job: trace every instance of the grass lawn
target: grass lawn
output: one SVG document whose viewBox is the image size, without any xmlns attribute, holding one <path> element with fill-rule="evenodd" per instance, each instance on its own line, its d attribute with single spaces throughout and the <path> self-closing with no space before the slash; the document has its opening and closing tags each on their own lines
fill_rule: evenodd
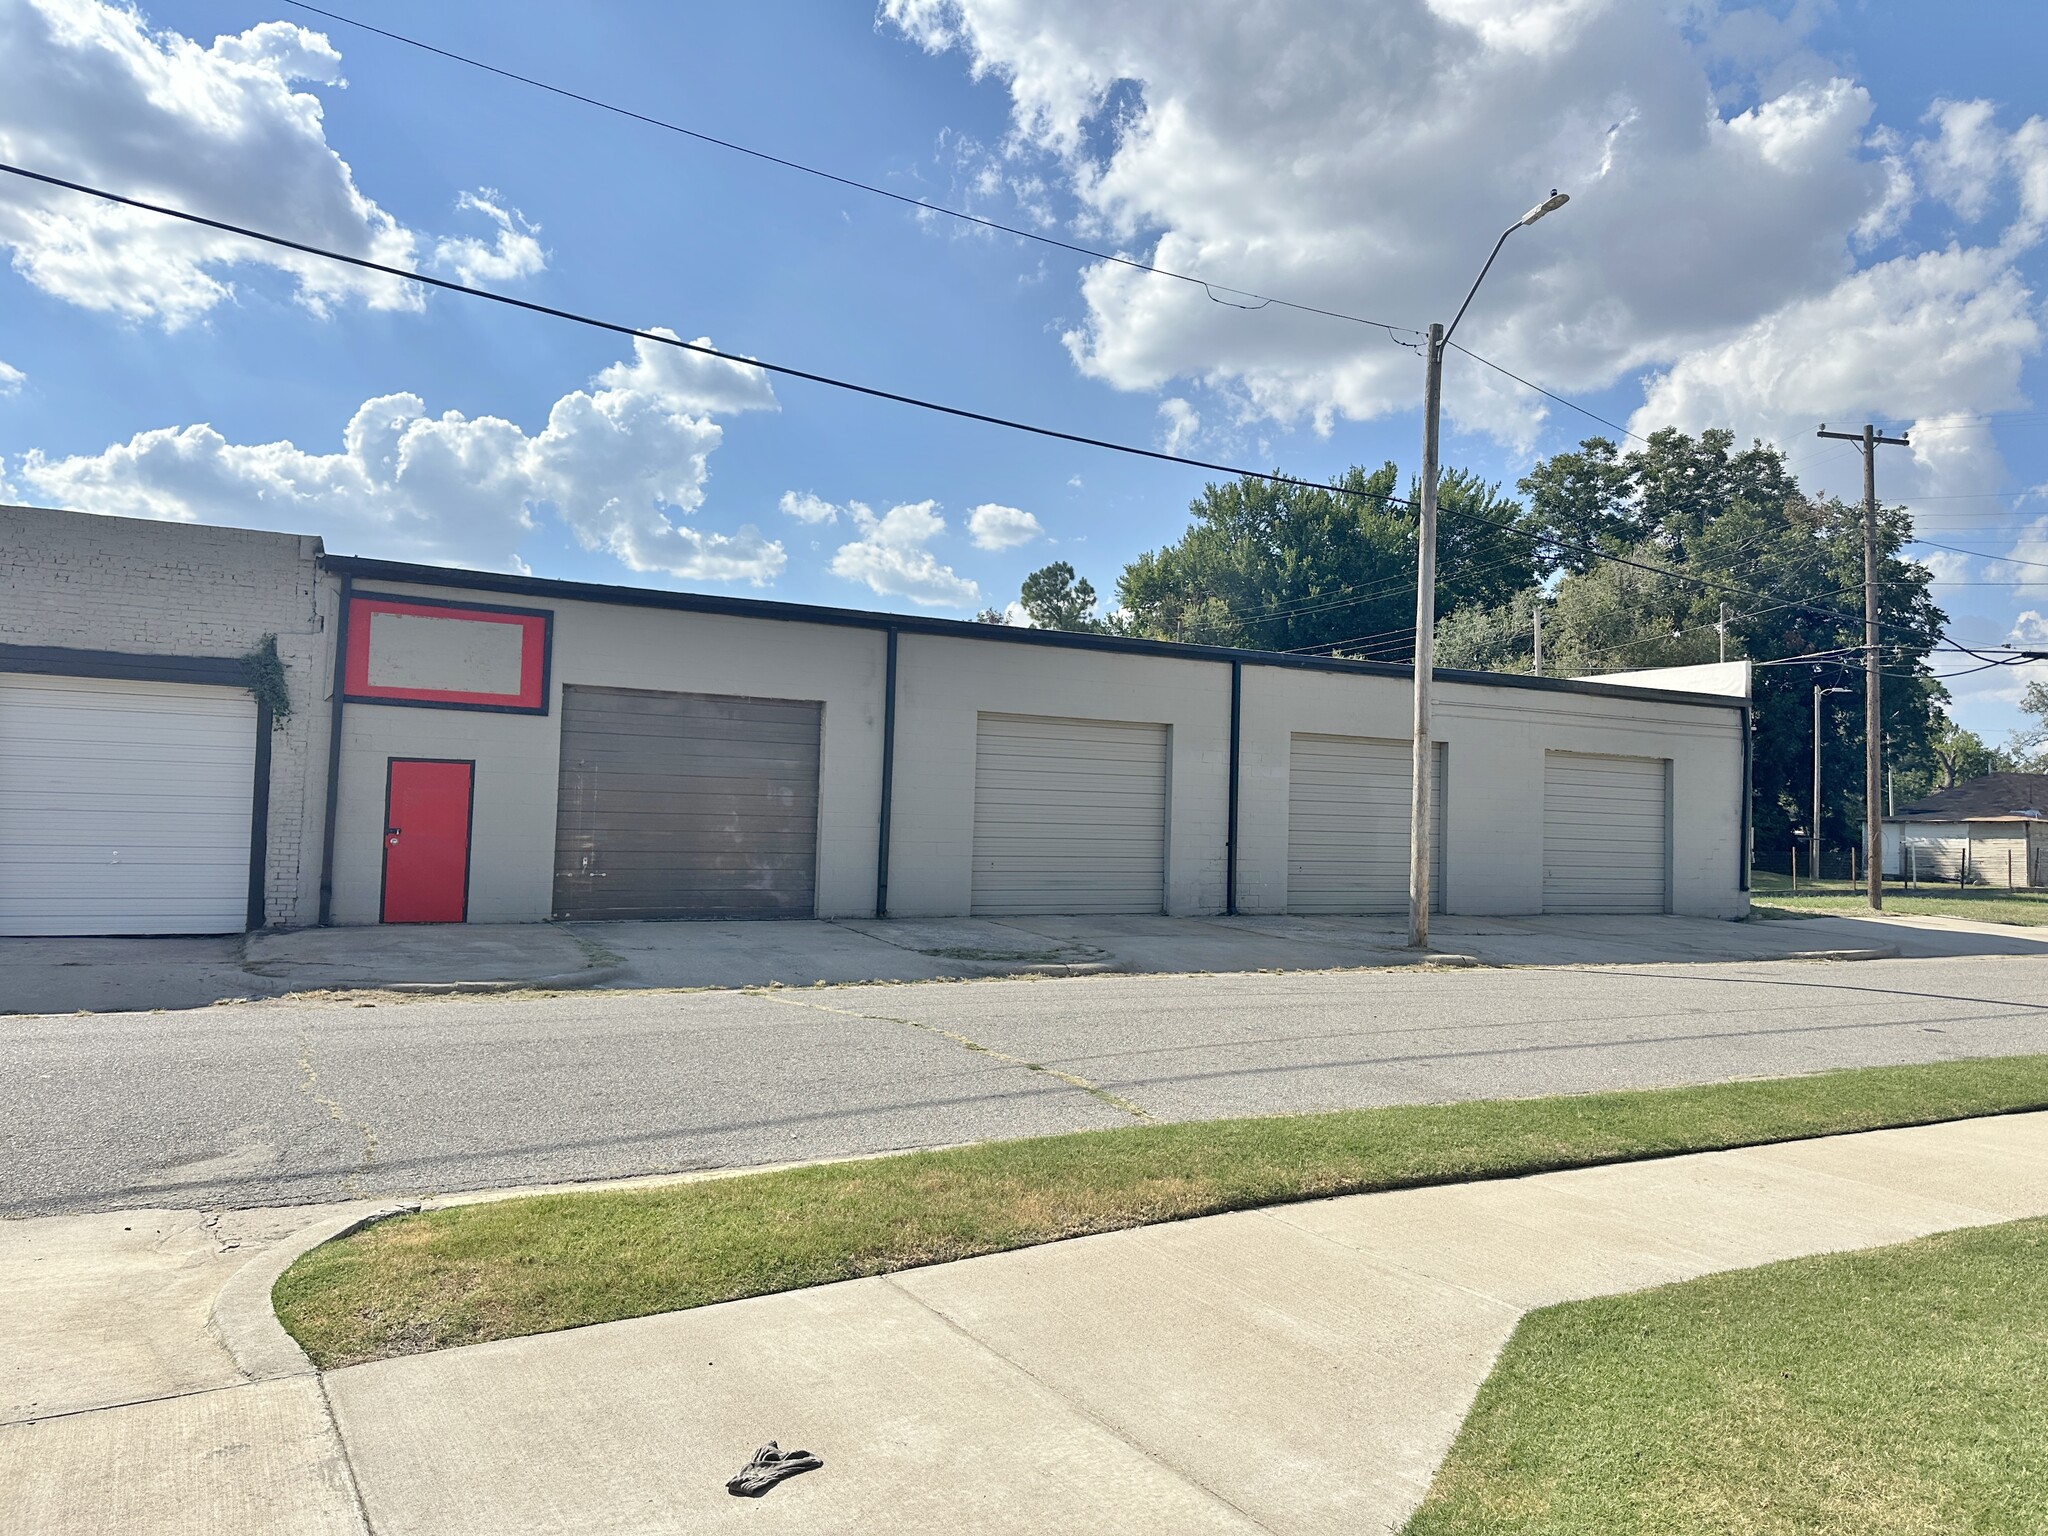
<svg viewBox="0 0 2048 1536">
<path fill-rule="evenodd" d="M 1310 1198 L 1501 1176 L 2048 1106 L 2048 1055 L 1847 1071 L 1701 1087 L 1122 1128 L 822 1165 L 655 1188 L 522 1197 L 393 1218 L 301 1257 L 278 1282 L 272 1296 L 285 1327 L 323 1367 L 644 1315 L 891 1271 L 1103 1231 Z"/>
<path fill-rule="evenodd" d="M 1407 1536 L 1679 1536 L 1921 1536 L 1952 1531 L 2036 1536 L 2048 1522 L 2048 1221 L 2033 1220 L 1940 1235 L 1893 1248 L 1807 1258 L 1617 1297 L 1551 1307 L 1525 1317 L 1487 1383 Z"/>
<path fill-rule="evenodd" d="M 1887 882 L 1884 893 L 1885 911 L 1902 914 L 1947 916 L 2023 926 L 2048 925 L 2048 891 L 2008 891 L 2001 886 L 1955 886 L 1919 885 L 1909 890 L 1901 884 Z M 1752 906 L 1773 913 L 1808 915 L 1868 912 L 1864 886 L 1837 879 L 1812 882 L 1802 878 L 1795 895 L 1787 875 L 1752 874 Z"/>
</svg>

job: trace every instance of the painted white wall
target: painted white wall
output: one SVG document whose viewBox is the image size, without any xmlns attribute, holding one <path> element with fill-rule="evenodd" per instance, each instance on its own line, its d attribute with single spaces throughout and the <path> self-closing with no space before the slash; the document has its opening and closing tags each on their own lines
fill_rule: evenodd
<svg viewBox="0 0 2048 1536">
<path fill-rule="evenodd" d="M 1445 908 L 1450 915 L 1523 915 L 1541 911 L 1544 751 L 1555 750 L 1668 759 L 1673 766 L 1672 911 L 1685 915 L 1738 918 L 1748 907 L 1741 888 L 1743 779 L 1740 711 L 1631 697 L 1442 682 L 1433 695 L 1433 735 L 1446 746 Z M 1285 909 L 1289 742 L 1295 731 L 1401 739 L 1408 731 L 1412 695 L 1405 679 L 1246 666 L 1244 691 L 1239 908 L 1247 912 L 1279 912 Z"/>
<path fill-rule="evenodd" d="M 1598 674 L 1580 678 L 1576 680 L 1680 692 L 1693 692 L 1746 699 L 1753 696 L 1753 664 L 1748 658 L 1735 661 Z"/>
<path fill-rule="evenodd" d="M 556 602 L 414 584 L 363 582 L 357 590 L 554 610 L 549 712 L 543 716 L 351 703 L 346 707 L 332 915 L 336 924 L 374 923 L 379 915 L 385 763 L 393 756 L 474 758 L 477 762 L 470 893 L 471 922 L 542 921 L 551 914 L 562 687 L 584 685 L 823 701 L 818 906 L 821 917 L 870 915 L 873 907 L 879 815 L 881 715 L 885 638 L 880 632 L 572 601 Z"/>
<path fill-rule="evenodd" d="M 541 717 L 361 704 L 348 705 L 336 840 L 334 920 L 348 924 L 377 921 L 385 765 L 390 756 L 477 758 L 471 920 L 543 921 L 551 904 L 561 687 L 577 684 L 824 701 L 818 887 L 820 916 L 866 916 L 874 911 L 886 636 L 880 631 L 367 581 L 360 590 L 554 608 L 550 714 Z M 1170 731 L 1165 910 L 1177 914 L 1219 913 L 1226 904 L 1230 666 L 1220 661 L 1072 649 L 991 638 L 901 634 L 888 910 L 896 916 L 962 915 L 970 908 L 976 720 L 983 713 L 1164 724 Z M 1447 744 L 1447 909 L 1454 914 L 1531 914 L 1542 907 L 1543 753 L 1550 749 L 1668 759 L 1673 781 L 1673 911 L 1696 916 L 1741 916 L 1742 712 L 1724 704 L 1446 682 L 1437 691 L 1436 736 Z M 1296 731 L 1402 740 L 1410 708 L 1406 679 L 1246 664 L 1243 671 L 1238 901 L 1243 912 L 1285 911 L 1289 742 Z"/>
<path fill-rule="evenodd" d="M 899 638 L 899 684 L 889 890 L 891 916 L 964 915 L 970 904 L 976 728 L 979 713 L 1162 724 L 1169 728 L 1165 911 L 1174 914 L 1221 912 L 1225 903 L 1224 848 L 1228 809 L 1229 670 L 1216 663 L 985 640 L 905 634 Z"/>
</svg>

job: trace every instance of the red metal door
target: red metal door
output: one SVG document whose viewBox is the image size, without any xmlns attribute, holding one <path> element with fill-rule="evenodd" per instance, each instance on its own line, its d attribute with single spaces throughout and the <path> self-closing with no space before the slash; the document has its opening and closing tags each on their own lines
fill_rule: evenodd
<svg viewBox="0 0 2048 1536">
<path fill-rule="evenodd" d="M 456 923 L 466 921 L 467 891 L 474 762 L 394 758 L 388 761 L 381 921 L 388 923 Z"/>
</svg>

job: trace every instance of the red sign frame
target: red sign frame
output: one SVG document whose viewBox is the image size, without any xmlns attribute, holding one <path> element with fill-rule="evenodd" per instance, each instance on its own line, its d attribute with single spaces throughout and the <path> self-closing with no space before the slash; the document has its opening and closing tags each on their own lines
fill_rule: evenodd
<svg viewBox="0 0 2048 1536">
<path fill-rule="evenodd" d="M 548 713 L 553 611 L 455 602 L 425 598 L 353 593 L 349 602 L 343 696 L 346 702 L 536 714 Z M 508 624 L 521 630 L 520 686 L 515 693 L 493 693 L 443 689 L 407 688 L 373 684 L 369 677 L 370 620 L 378 613 Z"/>
</svg>

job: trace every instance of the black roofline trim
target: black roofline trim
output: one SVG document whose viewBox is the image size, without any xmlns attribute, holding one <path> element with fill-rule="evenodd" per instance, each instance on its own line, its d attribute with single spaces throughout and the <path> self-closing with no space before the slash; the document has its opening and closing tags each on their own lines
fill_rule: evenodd
<svg viewBox="0 0 2048 1536">
<path fill-rule="evenodd" d="M 649 588 L 615 586 L 485 572 L 322 553 L 320 567 L 362 580 L 377 580 L 542 598 L 691 612 L 755 619 L 926 635 L 1148 656 L 1160 659 L 1231 662 L 1279 668 L 1408 679 L 1413 669 L 1399 664 L 1074 633 Z M 1750 702 L 1742 697 L 1644 688 L 1579 680 L 1438 668 L 1432 675 L 1438 682 L 1746 710 Z"/>
</svg>

